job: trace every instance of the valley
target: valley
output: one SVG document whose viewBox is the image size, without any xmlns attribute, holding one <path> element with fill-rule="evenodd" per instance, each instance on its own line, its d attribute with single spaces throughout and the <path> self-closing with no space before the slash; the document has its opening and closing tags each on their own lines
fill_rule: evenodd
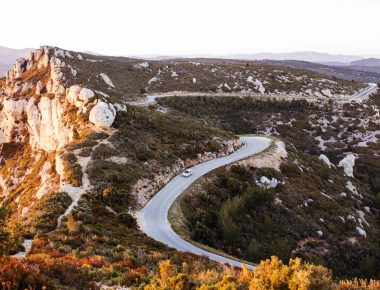
<svg viewBox="0 0 380 290">
<path fill-rule="evenodd" d="M 260 289 L 262 278 L 254 278 L 271 265 L 283 269 L 294 267 L 286 282 L 302 272 L 315 289 L 350 289 L 343 285 L 355 284 L 355 278 L 379 279 L 380 193 L 380 97 L 377 84 L 345 79 L 285 65 L 242 60 L 192 59 L 149 60 L 88 54 L 49 46 L 30 51 L 28 58 L 19 59 L 0 81 L 0 242 L 0 281 L 14 281 L 16 288 L 81 289 L 232 289 Z M 187 178 L 180 175 L 187 168 L 193 168 L 193 175 Z M 241 259 L 250 265 L 241 269 Z"/>
</svg>

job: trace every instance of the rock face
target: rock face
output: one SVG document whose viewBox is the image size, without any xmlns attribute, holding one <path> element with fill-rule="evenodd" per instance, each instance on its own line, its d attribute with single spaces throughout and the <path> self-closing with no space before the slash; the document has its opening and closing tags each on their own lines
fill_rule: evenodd
<svg viewBox="0 0 380 290">
<path fill-rule="evenodd" d="M 99 128 L 104 129 L 109 129 L 112 125 L 115 119 L 116 115 L 116 111 L 113 105 L 103 102 L 98 102 L 92 109 L 90 112 L 89 119 L 93 124 Z"/>
<path fill-rule="evenodd" d="M 0 89 L 0 142 L 23 142 L 28 141 L 32 147 L 50 151 L 58 150 L 71 142 L 74 136 L 73 132 L 81 126 L 87 126 L 91 123 L 71 124 L 69 120 L 75 120 L 73 112 L 77 115 L 85 114 L 89 108 L 93 108 L 90 114 L 90 121 L 99 128 L 108 129 L 113 123 L 117 112 L 111 103 L 93 101 L 95 94 L 92 90 L 75 84 L 66 90 L 64 86 L 67 80 L 62 70 L 66 66 L 64 58 L 74 58 L 68 52 L 52 47 L 44 46 L 30 53 L 29 59 L 19 59 L 6 76 L 6 82 Z M 30 70 L 28 80 L 24 82 L 23 75 Z"/>
<path fill-rule="evenodd" d="M 50 99 L 46 97 L 42 97 L 38 103 L 35 98 L 19 100 L 2 97 L 0 101 L 3 105 L 0 115 L 0 142 L 23 142 L 28 135 L 30 145 L 48 151 L 56 150 L 63 147 L 71 141 L 69 136 L 70 128 L 69 126 L 64 125 L 63 119 L 65 110 L 64 103 L 57 99 Z"/>
<path fill-rule="evenodd" d="M 64 159 L 75 151 L 68 153 L 68 146 L 76 139 L 86 138 L 86 134 L 97 130 L 95 126 L 104 129 L 109 129 L 115 119 L 116 111 L 113 105 L 107 103 L 108 95 L 102 95 L 103 101 L 99 102 L 93 90 L 75 84 L 76 79 L 72 77 L 71 68 L 64 62 L 76 57 L 66 51 L 52 47 L 45 46 L 30 53 L 29 59 L 19 59 L 7 74 L 5 80 L 0 79 L 0 202 L 9 202 L 12 211 L 9 223 L 21 222 L 31 236 L 38 230 L 30 225 L 34 223 L 35 216 L 35 209 L 43 203 L 45 198 L 50 198 L 52 194 L 66 192 L 73 201 L 66 210 L 65 214 L 70 212 L 77 204 L 81 196 L 90 186 L 89 180 L 86 174 L 86 169 L 91 157 L 78 156 L 76 166 L 80 166 L 82 172 L 81 185 L 76 184 L 79 180 L 72 181 L 66 176 L 70 166 L 75 164 Z M 87 112 L 92 108 L 90 116 Z M 58 225 L 62 219 L 57 219 Z"/>
</svg>

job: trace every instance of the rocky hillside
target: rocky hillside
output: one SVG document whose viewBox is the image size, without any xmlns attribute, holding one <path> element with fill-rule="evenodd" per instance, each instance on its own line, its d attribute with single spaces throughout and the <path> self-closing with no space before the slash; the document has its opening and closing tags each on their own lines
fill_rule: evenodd
<svg viewBox="0 0 380 290">
<path fill-rule="evenodd" d="M 351 66 L 361 66 L 376 67 L 380 67 L 380 59 L 372 58 L 366 58 L 368 59 L 364 59 L 351 62 L 350 63 Z"/>
<path fill-rule="evenodd" d="M 75 58 L 76 63 L 87 62 L 81 55 L 55 48 L 45 46 L 30 53 L 29 59 L 19 59 L 13 67 L 0 82 L 0 123 L 1 163 L 0 174 L 1 204 L 10 211 L 7 219 L 9 227 L 21 226 L 22 236 L 26 238 L 24 246 L 30 243 L 28 239 L 36 234 L 54 230 L 73 210 L 86 192 L 95 188 L 113 194 L 125 195 L 126 201 L 120 210 L 132 210 L 143 205 L 161 184 L 165 182 L 186 166 L 212 158 L 217 155 L 229 153 L 241 145 L 231 135 L 207 128 L 196 122 L 186 125 L 187 121 L 165 116 L 160 112 L 136 108 L 127 109 L 127 105 L 116 102 L 117 94 L 112 98 L 97 89 L 112 93 L 112 81 L 103 75 L 102 84 L 92 84 L 91 89 L 79 82 L 71 65 Z M 13 243 L 9 253 L 18 252 L 19 243 Z"/>
<path fill-rule="evenodd" d="M 178 206 L 177 215 L 185 217 L 182 224 L 178 225 L 178 230 L 187 238 L 227 252 L 252 262 L 275 254 L 285 260 L 297 255 L 311 261 L 328 265 L 337 276 L 350 276 L 378 277 L 379 261 L 378 241 L 380 232 L 379 216 L 380 212 L 379 177 L 380 124 L 379 107 L 380 94 L 375 94 L 368 101 L 347 103 L 333 102 L 312 103 L 303 101 L 263 101 L 250 98 L 172 97 L 159 100 L 159 104 L 204 120 L 209 123 L 239 134 L 254 132 L 276 137 L 285 142 L 287 154 L 280 165 L 269 160 L 262 162 L 256 158 L 242 163 L 243 166 L 220 170 L 208 176 L 191 189 Z"/>
<path fill-rule="evenodd" d="M 78 164 L 72 164 L 64 148 L 77 140 L 85 139 L 93 132 L 99 132 L 103 130 L 109 130 L 116 117 L 116 108 L 103 98 L 99 98 L 92 90 L 78 86 L 65 87 L 67 78 L 61 70 L 66 66 L 64 62 L 56 56 L 56 49 L 44 46 L 30 53 L 29 59 L 18 59 L 14 66 L 1 81 L 0 96 L 1 100 L 0 121 L 0 134 L 2 166 L 0 170 L 1 190 L 1 204 L 9 209 L 8 226 L 22 226 L 22 236 L 29 237 L 34 235 L 41 230 L 53 229 L 68 212 L 67 210 L 77 203 L 83 191 L 82 180 L 77 176 L 82 174 L 82 167 Z M 17 252 L 19 244 L 14 243 L 10 250 Z"/>
<path fill-rule="evenodd" d="M 201 93 L 212 94 L 217 101 L 244 100 L 243 96 L 253 102 L 255 95 L 264 98 L 282 96 L 330 101 L 353 93 L 366 86 L 360 83 L 345 81 L 295 69 L 235 61 L 205 60 L 190 61 L 186 60 L 147 61 L 134 59 L 99 56 L 69 51 L 54 47 L 45 46 L 30 52 L 29 59 L 18 59 L 12 68 L 0 82 L 0 257 L 1 274 L 10 266 L 17 277 L 28 277 L 37 285 L 48 285 L 51 289 L 98 288 L 103 284 L 137 286 L 148 285 L 161 262 L 171 257 L 185 268 L 185 263 L 198 269 L 200 274 L 215 271 L 216 278 L 205 284 L 215 284 L 224 272 L 222 267 L 198 257 L 177 252 L 147 237 L 137 228 L 134 215 L 164 184 L 185 168 L 204 161 L 231 153 L 242 145 L 231 126 L 221 126 L 223 120 L 211 119 L 188 112 L 177 112 L 171 98 L 160 106 L 136 106 L 136 101 L 148 95 L 175 91 L 193 95 Z M 200 114 L 207 114 L 207 100 L 204 105 L 197 104 Z M 270 120 L 266 116 L 260 124 L 265 132 Z M 295 99 L 297 110 L 302 110 L 304 102 Z M 9 276 L 0 276 L 1 279 L 16 279 L 11 270 Z M 18 287 L 30 287 L 19 278 Z M 364 223 L 362 228 L 371 237 L 370 232 Z M 254 132 L 252 123 L 245 129 Z M 237 125 L 250 121 L 238 120 Z M 199 100 L 195 97 L 186 100 Z"/>
<path fill-rule="evenodd" d="M 287 60 L 263 60 L 257 62 L 263 64 L 268 64 L 280 66 L 285 66 L 303 70 L 311 71 L 317 73 L 327 75 L 338 78 L 344 79 L 349 81 L 353 80 L 361 82 L 365 82 L 380 83 L 380 68 L 377 66 L 371 66 L 355 65 L 356 62 L 353 62 L 353 64 L 349 65 L 341 63 L 337 65 L 333 63 L 329 64 L 315 63 L 305 61 Z M 361 63 L 360 59 L 358 62 Z"/>
<path fill-rule="evenodd" d="M 67 78 L 66 87 L 77 84 L 93 90 L 96 94 L 109 98 L 115 102 L 119 102 L 143 97 L 144 93 L 159 93 L 176 91 L 244 95 L 264 95 L 268 96 L 289 95 L 301 97 L 325 98 L 338 97 L 351 94 L 364 87 L 361 83 L 346 81 L 301 70 L 269 65 L 257 64 L 253 62 L 205 59 L 152 61 L 148 61 L 119 57 L 98 56 L 87 54 L 64 51 L 60 49 L 55 49 L 54 56 L 61 59 L 66 64 L 61 69 Z"/>
</svg>

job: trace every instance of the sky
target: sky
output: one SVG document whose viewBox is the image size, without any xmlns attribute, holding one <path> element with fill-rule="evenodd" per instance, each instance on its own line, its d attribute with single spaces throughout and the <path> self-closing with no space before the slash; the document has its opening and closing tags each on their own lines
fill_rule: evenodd
<svg viewBox="0 0 380 290">
<path fill-rule="evenodd" d="M 380 0 L 90 0 L 1 0 L 0 15 L 2 26 L 0 37 L 0 45 L 15 48 L 38 47 L 45 44 L 78 51 L 91 51 L 109 55 L 179 55 L 200 54 L 222 55 L 240 53 L 310 51 L 367 56 L 380 56 L 379 18 Z"/>
</svg>

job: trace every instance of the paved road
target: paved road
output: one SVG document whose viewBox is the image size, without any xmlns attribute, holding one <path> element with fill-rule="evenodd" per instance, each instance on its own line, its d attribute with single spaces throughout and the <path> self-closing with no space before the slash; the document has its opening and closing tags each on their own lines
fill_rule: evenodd
<svg viewBox="0 0 380 290">
<path fill-rule="evenodd" d="M 373 83 L 368 83 L 368 87 L 363 90 L 352 96 L 347 99 L 349 101 L 360 101 L 367 100 L 371 94 L 375 93 L 375 92 L 378 88 L 377 84 Z"/>
<path fill-rule="evenodd" d="M 226 263 L 236 266 L 241 266 L 240 262 L 211 253 L 197 247 L 180 238 L 172 229 L 168 220 L 168 212 L 170 207 L 177 197 L 183 192 L 197 179 L 203 175 L 217 168 L 247 157 L 264 150 L 270 145 L 270 139 L 263 137 L 243 137 L 241 138 L 245 145 L 241 149 L 228 156 L 216 159 L 197 165 L 192 168 L 194 173 L 191 177 L 185 178 L 180 175 L 171 180 L 162 190 L 158 192 L 138 214 L 137 219 L 141 230 L 151 237 L 163 243 L 180 251 L 193 253 L 199 255 L 204 255 L 217 262 Z M 370 83 L 367 88 L 350 97 L 345 100 L 339 100 L 344 102 L 361 101 L 368 99 L 369 96 L 377 90 L 377 85 Z M 148 95 L 145 101 L 131 103 L 141 106 L 147 106 L 153 103 L 157 97 L 166 97 L 172 95 L 168 93 L 163 95 Z"/>
<path fill-rule="evenodd" d="M 353 101 L 359 101 L 367 100 L 371 94 L 375 93 L 378 89 L 377 84 L 373 83 L 368 83 L 368 87 L 364 89 L 357 93 L 357 94 L 340 99 L 337 98 L 336 101 L 341 103 L 345 103 Z M 177 94 L 169 92 L 167 93 L 155 95 L 148 95 L 145 99 L 141 101 L 131 102 L 130 104 L 134 105 L 143 106 L 147 106 L 154 103 L 155 103 L 157 97 L 169 97 Z M 196 95 L 196 93 L 191 92 L 193 93 L 188 93 L 191 95 Z M 201 95 L 205 93 L 199 93 Z M 182 95 L 178 94 L 176 95 L 181 96 Z M 219 94 L 214 94 L 217 95 Z"/>
<path fill-rule="evenodd" d="M 199 255 L 204 255 L 217 262 L 226 263 L 236 266 L 242 266 L 241 262 L 226 258 L 201 249 L 189 243 L 178 236 L 172 229 L 168 220 L 168 212 L 170 207 L 177 197 L 183 192 L 197 179 L 207 173 L 217 168 L 245 158 L 252 155 L 260 152 L 266 149 L 271 143 L 270 139 L 263 137 L 240 137 L 245 144 L 242 148 L 227 156 L 211 160 L 192 167 L 193 175 L 186 178 L 179 175 L 173 179 L 153 197 L 143 209 L 137 214 L 137 220 L 141 230 L 154 239 L 180 251 L 193 253 Z"/>
</svg>

